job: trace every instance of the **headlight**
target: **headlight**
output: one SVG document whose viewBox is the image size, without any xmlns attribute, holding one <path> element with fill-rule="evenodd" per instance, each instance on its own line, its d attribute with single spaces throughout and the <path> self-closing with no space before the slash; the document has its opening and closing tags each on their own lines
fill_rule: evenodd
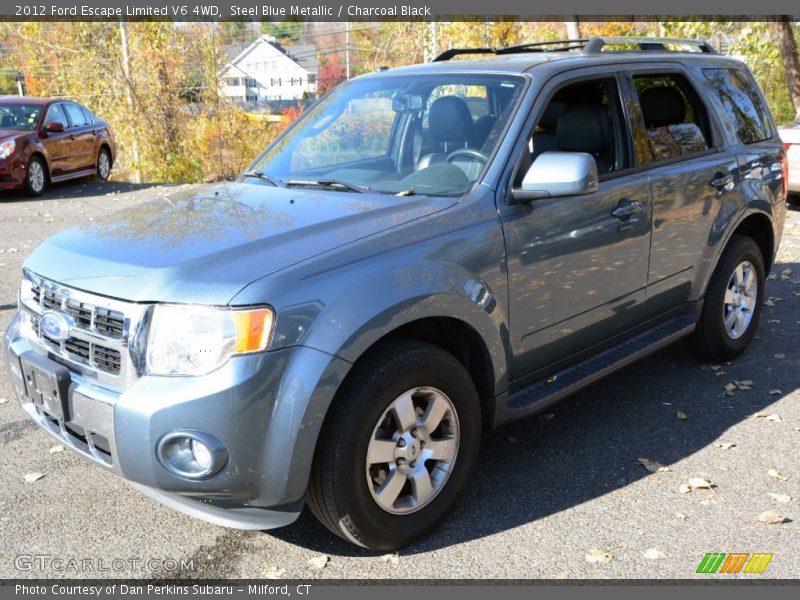
<svg viewBox="0 0 800 600">
<path fill-rule="evenodd" d="M 5 159 L 13 153 L 15 149 L 15 140 L 11 140 L 1 143 L 0 144 L 0 159 Z"/>
<path fill-rule="evenodd" d="M 224 364 L 234 355 L 266 350 L 269 344 L 273 325 L 273 312 L 267 308 L 247 309 L 243 310 L 189 305 L 156 305 L 148 334 L 146 357 L 146 372 L 152 375 L 201 375 L 211 372 Z"/>
</svg>

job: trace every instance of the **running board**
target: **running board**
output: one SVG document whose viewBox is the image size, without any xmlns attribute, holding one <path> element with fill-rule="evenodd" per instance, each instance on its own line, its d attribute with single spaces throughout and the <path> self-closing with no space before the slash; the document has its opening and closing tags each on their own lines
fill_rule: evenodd
<svg viewBox="0 0 800 600">
<path fill-rule="evenodd" d="M 517 392 L 508 397 L 505 408 L 499 409 L 496 421 L 498 425 L 531 415 L 548 407 L 580 389 L 621 368 L 674 342 L 692 332 L 697 324 L 693 315 L 685 315 L 670 320 L 650 330 L 622 342 L 615 346 Z"/>
</svg>

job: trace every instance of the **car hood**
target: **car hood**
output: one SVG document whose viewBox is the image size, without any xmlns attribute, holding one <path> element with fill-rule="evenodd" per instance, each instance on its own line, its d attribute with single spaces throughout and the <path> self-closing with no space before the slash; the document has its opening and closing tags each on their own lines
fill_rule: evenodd
<svg viewBox="0 0 800 600">
<path fill-rule="evenodd" d="M 26 261 L 25 267 L 44 277 L 75 288 L 132 301 L 159 301 L 225 304 L 242 288 L 251 282 L 302 261 L 388 229 L 442 210 L 455 203 L 453 199 L 422 197 L 403 197 L 294 188 L 287 189 L 258 184 L 226 183 L 205 186 L 158 198 L 78 227 L 68 229 L 45 240 Z"/>
<path fill-rule="evenodd" d="M 30 131 L 22 131 L 16 130 L 0 129 L 0 143 L 7 141 L 16 139 L 22 137 L 31 133 Z"/>
</svg>

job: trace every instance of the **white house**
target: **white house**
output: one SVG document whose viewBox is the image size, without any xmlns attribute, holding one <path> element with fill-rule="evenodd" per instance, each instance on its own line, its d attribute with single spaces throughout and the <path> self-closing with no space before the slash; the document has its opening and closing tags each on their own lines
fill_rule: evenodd
<svg viewBox="0 0 800 600">
<path fill-rule="evenodd" d="M 262 35 L 249 45 L 241 44 L 227 47 L 228 61 L 220 76 L 222 94 L 244 103 L 256 103 L 263 104 L 267 102 L 294 100 L 302 98 L 305 92 L 309 97 L 315 95 L 318 65 L 316 48 L 312 45 L 281 46 L 273 36 Z"/>
</svg>

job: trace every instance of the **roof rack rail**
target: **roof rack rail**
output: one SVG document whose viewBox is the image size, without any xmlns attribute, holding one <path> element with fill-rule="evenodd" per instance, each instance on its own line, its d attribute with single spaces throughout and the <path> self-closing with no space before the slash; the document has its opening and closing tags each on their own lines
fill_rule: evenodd
<svg viewBox="0 0 800 600">
<path fill-rule="evenodd" d="M 628 45 L 633 44 L 638 46 L 640 51 L 668 51 L 667 45 L 676 45 L 695 46 L 703 53 L 715 54 L 717 52 L 705 40 L 694 39 L 649 37 L 629 36 L 619 36 L 615 37 L 597 37 L 593 38 L 586 43 L 583 48 L 583 53 L 588 54 L 596 54 L 601 52 L 604 46 L 621 45 Z"/>
<path fill-rule="evenodd" d="M 580 50 L 585 54 L 599 54 L 605 46 L 624 45 L 637 45 L 639 51 L 669 51 L 667 45 L 676 45 L 695 46 L 703 53 L 716 54 L 715 50 L 706 41 L 695 39 L 665 38 L 632 36 L 619 36 L 617 37 L 601 37 L 544 41 L 527 43 L 507 47 L 495 48 L 484 47 L 472 48 L 455 48 L 447 50 L 435 57 L 432 62 L 440 62 L 447 61 L 459 55 L 480 54 L 490 54 L 499 55 L 532 52 L 564 52 L 574 50 Z"/>
</svg>

